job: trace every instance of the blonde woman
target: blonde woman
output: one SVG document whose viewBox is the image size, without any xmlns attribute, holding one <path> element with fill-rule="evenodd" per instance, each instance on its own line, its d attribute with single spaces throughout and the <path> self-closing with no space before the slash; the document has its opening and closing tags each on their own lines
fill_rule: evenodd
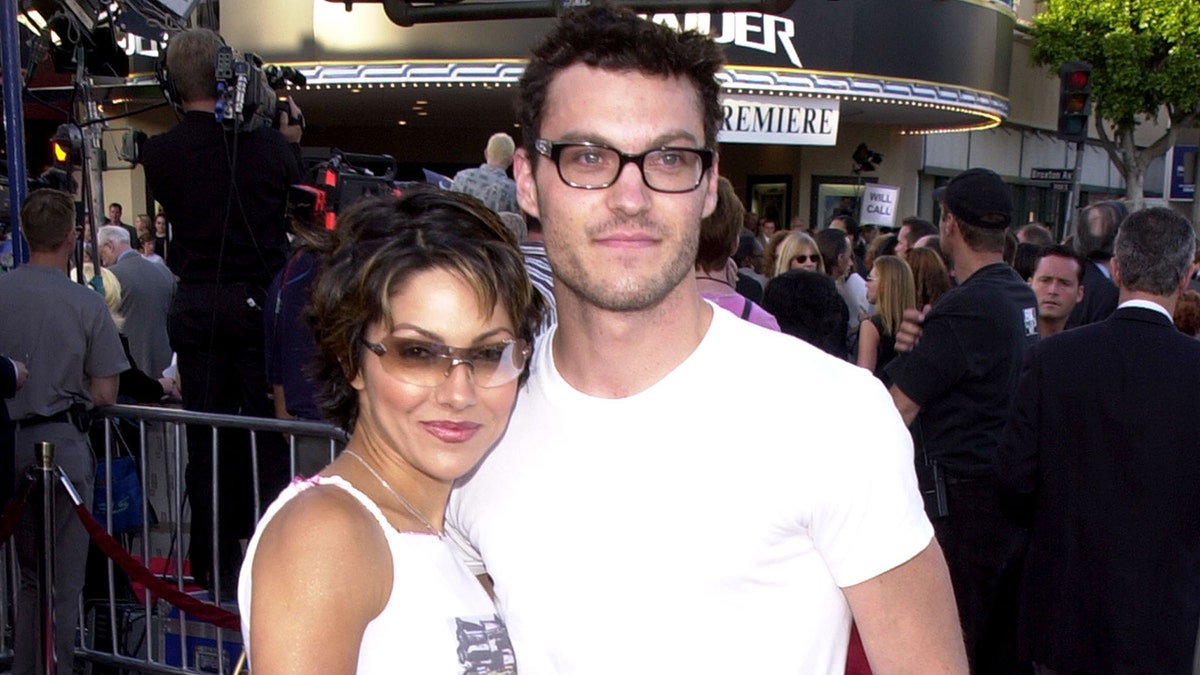
<svg viewBox="0 0 1200 675">
<path fill-rule="evenodd" d="M 777 276 L 793 269 L 802 269 L 824 273 L 824 265 L 817 244 L 808 234 L 798 231 L 789 231 L 777 248 L 772 275 Z"/>
<path fill-rule="evenodd" d="M 876 259 L 867 280 L 867 299 L 875 306 L 876 312 L 860 326 L 857 365 L 872 371 L 887 387 L 891 382 L 885 371 L 886 365 L 894 358 L 895 333 L 900 324 L 904 310 L 916 307 L 916 295 L 913 274 L 908 264 L 902 258 L 888 255 Z"/>
</svg>

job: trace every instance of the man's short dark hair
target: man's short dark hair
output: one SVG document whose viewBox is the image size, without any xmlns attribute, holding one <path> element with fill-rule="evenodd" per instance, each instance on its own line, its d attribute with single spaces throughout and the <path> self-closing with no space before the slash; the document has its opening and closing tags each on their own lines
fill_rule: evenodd
<svg viewBox="0 0 1200 675">
<path fill-rule="evenodd" d="M 29 193 L 20 209 L 20 224 L 22 233 L 29 245 L 31 251 L 51 251 L 57 248 L 63 243 L 74 228 L 76 211 L 72 196 L 64 192 L 50 189 L 39 189 Z"/>
<path fill-rule="evenodd" d="M 857 240 L 861 230 L 861 228 L 857 220 L 852 216 L 848 214 L 841 214 L 834 216 L 831 220 L 831 227 L 833 222 L 839 220 L 843 222 L 847 234 L 853 239 Z"/>
<path fill-rule="evenodd" d="M 724 177 L 720 177 L 718 183 L 717 202 L 713 213 L 701 221 L 696 267 L 705 271 L 715 271 L 722 270 L 735 246 L 742 229 L 744 214 L 744 208 L 731 183 Z"/>
<path fill-rule="evenodd" d="M 1128 211 L 1124 204 L 1118 201 L 1103 201 L 1080 209 L 1075 243 L 1078 253 L 1089 259 L 1107 260 L 1112 257 L 1114 250 L 1113 246 L 1121 223 L 1128 217 Z M 1092 214 L 1098 214 L 1098 218 L 1092 219 Z"/>
<path fill-rule="evenodd" d="M 1040 223 L 1032 222 L 1019 227 L 1017 231 L 1019 235 L 1023 235 L 1026 242 L 1042 247 L 1047 247 L 1055 244 L 1054 237 L 1050 230 Z"/>
<path fill-rule="evenodd" d="M 988 227 L 981 227 L 956 219 L 959 228 L 962 233 L 963 239 L 969 248 L 978 252 L 1005 253 L 1007 241 L 1010 234 L 1008 230 Z"/>
<path fill-rule="evenodd" d="M 1124 289 L 1162 296 L 1172 295 L 1190 271 L 1196 244 L 1194 229 L 1188 219 L 1171 209 L 1156 207 L 1135 212 L 1125 220 L 1116 236 L 1114 248 L 1120 284 Z"/>
<path fill-rule="evenodd" d="M 176 92 L 183 101 L 194 101 L 216 97 L 215 63 L 217 51 L 224 43 L 218 34 L 206 28 L 195 28 L 180 32 L 170 39 L 167 49 L 167 70 Z"/>
<path fill-rule="evenodd" d="M 838 257 L 849 250 L 849 243 L 846 238 L 846 234 L 837 229 L 827 228 L 816 233 L 814 237 L 823 260 L 826 273 L 832 275 L 833 271 L 837 264 Z"/>
<path fill-rule="evenodd" d="M 1077 266 L 1077 275 L 1079 284 L 1082 285 L 1084 276 L 1084 272 L 1087 261 L 1069 247 L 1059 244 L 1048 246 L 1043 248 L 1035 263 L 1035 270 L 1041 259 L 1050 256 L 1061 257 L 1075 261 Z"/>
<path fill-rule="evenodd" d="M 641 18 L 629 9 L 595 5 L 565 13 L 553 30 L 532 49 L 532 56 L 520 81 L 517 109 L 525 150 L 533 156 L 535 142 L 540 136 L 540 128 L 550 85 L 559 71 L 580 63 L 593 67 L 620 72 L 633 72 L 666 77 L 685 77 L 696 88 L 699 108 L 704 121 L 705 146 L 714 148 L 721 115 L 719 82 L 714 78 L 724 63 L 723 52 L 710 37 L 694 31 L 677 31 Z"/>
<path fill-rule="evenodd" d="M 846 358 L 846 336 L 849 310 L 831 278 L 821 273 L 795 268 L 771 279 L 763 294 L 762 307 L 776 318 L 782 332 L 801 339 L 839 358 Z"/>
<path fill-rule="evenodd" d="M 934 235 L 939 235 L 938 227 L 930 221 L 914 216 L 903 218 L 902 226 L 909 226 L 909 231 L 905 246 L 914 247 L 916 242 L 923 236 Z"/>
</svg>

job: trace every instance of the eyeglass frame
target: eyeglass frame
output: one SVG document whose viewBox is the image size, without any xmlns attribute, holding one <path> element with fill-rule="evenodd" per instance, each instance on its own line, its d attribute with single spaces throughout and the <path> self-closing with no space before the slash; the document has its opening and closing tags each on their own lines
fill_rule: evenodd
<svg viewBox="0 0 1200 675">
<path fill-rule="evenodd" d="M 411 344 L 418 344 L 434 351 L 437 359 L 449 362 L 443 373 L 443 381 L 433 384 L 425 384 L 414 382 L 394 374 L 384 365 L 384 369 L 389 375 L 414 386 L 433 388 L 439 386 L 449 379 L 454 369 L 460 365 L 469 365 L 472 384 L 486 389 L 497 388 L 518 380 L 528 364 L 532 351 L 532 345 L 526 340 L 519 338 L 509 338 L 473 347 L 453 347 L 440 343 L 424 340 L 387 336 L 383 339 L 392 339 Z M 476 366 L 472 358 L 468 358 L 468 352 L 504 344 L 506 348 L 512 347 L 523 355 L 523 362 L 512 379 L 490 385 L 481 383 L 475 379 Z M 388 353 L 387 346 L 380 342 L 373 342 L 363 337 L 360 342 L 379 358 L 382 367 L 384 355 Z"/>
<path fill-rule="evenodd" d="M 793 257 L 791 261 L 799 264 L 805 264 L 809 261 L 816 263 L 821 263 L 820 254 L 798 254 Z M 800 258 L 804 258 L 804 260 L 800 260 Z"/>
<path fill-rule="evenodd" d="M 633 162 L 638 168 L 644 185 L 654 191 L 669 194 L 681 194 L 694 191 L 702 184 L 705 176 L 712 167 L 716 152 L 710 148 L 697 148 L 682 146 L 663 146 L 649 149 L 637 154 L 626 153 L 606 144 L 587 141 L 552 141 L 548 139 L 540 138 L 534 141 L 534 149 L 541 155 L 551 160 L 555 165 L 557 173 L 564 184 L 575 188 L 589 190 L 607 189 L 617 182 L 626 165 Z M 701 170 L 693 187 L 681 190 L 663 190 L 650 184 L 644 169 L 644 161 L 649 154 L 664 151 L 683 151 L 697 154 L 701 161 Z M 612 179 L 603 185 L 587 185 L 575 183 L 567 179 L 560 164 L 561 153 L 568 147 L 589 147 L 613 151 L 618 157 L 618 167 Z"/>
</svg>

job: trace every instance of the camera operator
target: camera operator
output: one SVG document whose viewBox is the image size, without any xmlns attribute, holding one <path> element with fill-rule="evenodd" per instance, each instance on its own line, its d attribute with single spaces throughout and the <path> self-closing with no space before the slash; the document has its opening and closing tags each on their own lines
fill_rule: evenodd
<svg viewBox="0 0 1200 675">
<path fill-rule="evenodd" d="M 171 220 L 174 232 L 168 266 L 180 280 L 167 322 L 172 349 L 177 353 L 183 403 L 187 410 L 264 417 L 274 416 L 265 371 L 263 310 L 267 285 L 287 261 L 288 247 L 285 211 L 288 187 L 302 178 L 298 144 L 302 131 L 295 103 L 282 115 L 278 130 L 264 125 L 247 132 L 227 129 L 217 118 L 216 56 L 224 41 L 208 29 L 190 29 L 173 36 L 168 46 L 166 63 L 170 86 L 183 110 L 183 118 L 172 130 L 148 139 L 142 159 L 148 186 Z M 247 433 L 220 434 L 219 560 L 222 597 L 232 597 L 241 560 L 239 540 L 249 536 L 253 527 L 253 488 Z M 212 471 L 211 432 L 189 426 L 187 484 L 192 510 L 190 556 L 197 581 L 211 585 L 216 579 L 212 569 Z M 261 503 L 268 504 L 287 481 L 287 455 L 281 438 L 274 434 L 258 434 Z"/>
</svg>

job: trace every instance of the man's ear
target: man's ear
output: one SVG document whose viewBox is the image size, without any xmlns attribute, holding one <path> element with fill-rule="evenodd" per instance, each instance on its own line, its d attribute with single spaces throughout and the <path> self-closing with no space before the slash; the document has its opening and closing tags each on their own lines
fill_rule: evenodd
<svg viewBox="0 0 1200 675">
<path fill-rule="evenodd" d="M 705 184 L 706 193 L 704 207 L 702 211 L 702 218 L 708 218 L 714 211 L 717 203 L 717 199 L 719 180 L 719 154 L 714 153 L 712 166 L 708 174 Z"/>
<path fill-rule="evenodd" d="M 533 217 L 541 219 L 538 208 L 537 187 L 534 172 L 534 163 L 537 157 L 530 157 L 524 148 L 520 148 L 515 152 L 513 165 L 514 181 L 516 183 L 518 202 L 523 211 Z"/>
<path fill-rule="evenodd" d="M 1120 267 L 1118 259 L 1115 256 L 1109 260 L 1112 282 L 1119 287 L 1122 287 L 1120 271 Z"/>
</svg>

